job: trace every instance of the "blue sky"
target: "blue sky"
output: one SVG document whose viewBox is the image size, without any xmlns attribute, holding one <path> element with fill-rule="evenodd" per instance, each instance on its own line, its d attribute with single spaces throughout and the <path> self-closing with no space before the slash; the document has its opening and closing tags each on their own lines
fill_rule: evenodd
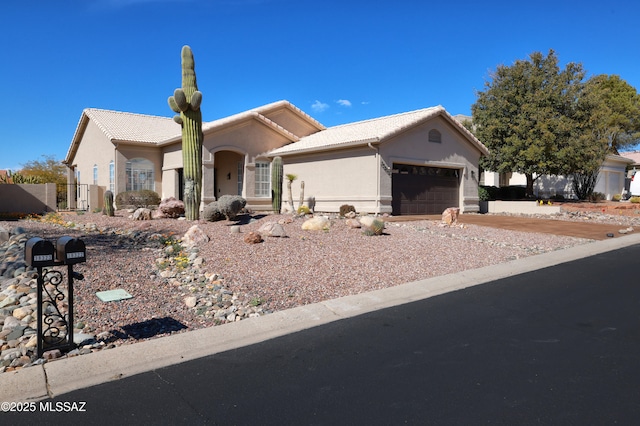
<svg viewBox="0 0 640 426">
<path fill-rule="evenodd" d="M 28 0 L 3 3 L 0 20 L 3 35 L 0 74 L 3 90 L 0 105 L 0 169 L 19 170 L 24 163 L 50 155 L 63 160 L 83 109 L 90 107 L 172 117 L 166 100 L 181 83 L 180 50 L 187 43 L 194 51 L 199 89 L 203 92 L 203 120 L 210 121 L 285 98 L 327 126 L 356 121 L 443 104 L 451 114 L 469 114 L 477 92 L 499 64 L 511 65 L 516 59 L 526 59 L 531 52 L 555 50 L 563 66 L 569 62 L 581 62 L 589 75 L 616 74 L 638 89 L 640 85 L 640 5 L 636 1 L 540 0 L 534 2 L 461 0 L 453 2 L 414 0 L 379 1 L 375 0 L 95 0 Z"/>
</svg>

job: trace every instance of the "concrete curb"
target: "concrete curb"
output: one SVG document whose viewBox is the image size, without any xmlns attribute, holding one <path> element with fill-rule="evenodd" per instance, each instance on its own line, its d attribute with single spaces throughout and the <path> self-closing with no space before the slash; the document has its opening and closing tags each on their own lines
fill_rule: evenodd
<svg viewBox="0 0 640 426">
<path fill-rule="evenodd" d="M 85 355 L 60 360 L 12 372 L 0 374 L 0 402 L 27 402 L 57 397 L 72 391 L 127 377 L 229 350 L 250 345 L 303 330 L 385 308 L 424 299 L 449 292 L 548 267 L 590 256 L 634 245 L 640 243 L 640 233 L 613 239 L 590 243 L 570 248 L 512 261 L 506 263 L 418 281 L 357 295 L 349 296 L 295 308 L 220 326 L 196 330 Z"/>
</svg>

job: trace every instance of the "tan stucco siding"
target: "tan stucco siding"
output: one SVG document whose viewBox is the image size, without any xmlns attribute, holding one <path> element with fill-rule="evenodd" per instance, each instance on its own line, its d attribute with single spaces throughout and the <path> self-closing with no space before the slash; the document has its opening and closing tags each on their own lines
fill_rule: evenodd
<svg viewBox="0 0 640 426">
<path fill-rule="evenodd" d="M 298 208 L 300 193 L 300 182 L 305 181 L 305 205 L 309 203 L 310 197 L 315 200 L 315 210 L 322 212 L 337 212 L 342 204 L 352 204 L 360 212 L 375 212 L 378 193 L 376 151 L 367 147 L 347 150 L 333 151 L 329 153 L 311 154 L 296 156 L 286 156 L 283 160 L 285 174 L 297 174 L 297 179 L 292 186 L 292 190 L 295 207 Z M 288 199 L 285 182 L 283 195 L 284 201 Z"/>
<path fill-rule="evenodd" d="M 101 186 L 109 187 L 109 165 L 110 161 L 114 160 L 114 153 L 115 147 L 108 139 L 104 132 L 96 126 L 94 122 L 89 121 L 83 136 L 82 142 L 79 146 L 73 159 L 73 166 L 75 166 L 75 171 L 80 173 L 80 184 L 93 184 L 93 169 L 95 164 L 98 169 L 98 180 L 97 184 Z"/>
<path fill-rule="evenodd" d="M 461 171 L 460 196 L 459 204 L 462 211 L 478 211 L 478 165 L 480 153 L 472 144 L 445 120 L 439 117 L 422 125 L 402 133 L 391 139 L 380 144 L 380 152 L 383 168 L 392 167 L 394 163 L 421 165 L 457 169 Z M 381 196 L 391 198 L 391 187 L 392 173 L 381 173 Z M 441 143 L 429 142 L 428 134 L 431 129 L 439 130 L 441 137 Z"/>
</svg>

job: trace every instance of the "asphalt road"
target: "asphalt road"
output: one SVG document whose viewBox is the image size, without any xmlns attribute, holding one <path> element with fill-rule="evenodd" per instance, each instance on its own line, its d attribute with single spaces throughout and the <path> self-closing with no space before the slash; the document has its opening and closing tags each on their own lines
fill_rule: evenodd
<svg viewBox="0 0 640 426">
<path fill-rule="evenodd" d="M 1 424 L 156 424 L 285 425 L 497 425 L 578 425 L 637 424 L 640 412 L 640 244 L 631 247 L 333 323 L 242 348 L 69 393 L 44 403 L 85 403 L 83 412 L 2 413 Z"/>
</svg>

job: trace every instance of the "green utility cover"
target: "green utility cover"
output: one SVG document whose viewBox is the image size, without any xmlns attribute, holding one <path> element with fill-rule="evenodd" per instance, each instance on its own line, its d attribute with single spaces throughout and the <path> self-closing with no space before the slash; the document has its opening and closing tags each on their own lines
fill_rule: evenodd
<svg viewBox="0 0 640 426">
<path fill-rule="evenodd" d="M 97 297 L 104 302 L 115 301 L 132 298 L 133 296 L 126 291 L 122 289 L 116 289 L 114 290 L 96 292 Z"/>
</svg>

